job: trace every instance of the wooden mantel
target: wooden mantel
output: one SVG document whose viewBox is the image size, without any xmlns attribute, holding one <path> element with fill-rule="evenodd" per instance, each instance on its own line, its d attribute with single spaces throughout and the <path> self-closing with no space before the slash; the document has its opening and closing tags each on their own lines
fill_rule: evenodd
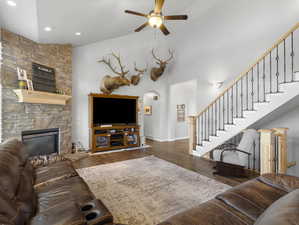
<svg viewBox="0 0 299 225">
<path fill-rule="evenodd" d="M 58 94 L 50 93 L 47 92 L 33 91 L 21 89 L 14 89 L 14 91 L 18 97 L 19 102 L 28 103 L 45 104 L 62 105 L 66 105 L 67 101 L 72 98 L 70 97 L 72 96 Z"/>
</svg>

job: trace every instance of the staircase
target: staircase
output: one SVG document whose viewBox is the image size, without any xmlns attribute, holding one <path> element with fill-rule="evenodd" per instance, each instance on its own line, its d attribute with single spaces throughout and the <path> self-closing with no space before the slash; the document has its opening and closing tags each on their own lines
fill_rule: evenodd
<svg viewBox="0 0 299 225">
<path fill-rule="evenodd" d="M 210 104 L 201 112 L 198 115 L 190 117 L 190 154 L 198 156 L 203 156 L 233 137 L 274 111 L 286 104 L 293 99 L 299 96 L 299 72 L 295 69 L 299 69 L 299 62 L 297 56 L 299 53 L 299 22 L 284 35 L 251 66 L 244 72 Z"/>
</svg>

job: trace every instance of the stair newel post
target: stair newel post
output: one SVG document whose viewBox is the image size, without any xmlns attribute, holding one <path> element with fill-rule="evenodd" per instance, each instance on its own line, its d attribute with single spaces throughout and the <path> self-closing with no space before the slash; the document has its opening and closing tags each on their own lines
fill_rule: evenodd
<svg viewBox="0 0 299 225">
<path fill-rule="evenodd" d="M 275 136 L 273 130 L 269 129 L 261 129 L 263 130 L 259 130 L 260 134 L 260 171 L 261 175 L 269 173 L 275 173 Z"/>
<path fill-rule="evenodd" d="M 196 150 L 196 121 L 197 118 L 194 116 L 189 116 L 189 153 L 192 154 L 193 154 L 193 151 Z"/>
<path fill-rule="evenodd" d="M 279 138 L 277 138 L 278 142 L 277 144 L 278 150 L 278 156 L 277 154 L 278 163 L 277 168 L 278 168 L 277 172 L 283 174 L 285 174 L 287 171 L 288 167 L 288 163 L 287 150 L 288 150 L 287 145 L 287 136 L 288 128 L 274 128 L 273 130 L 275 135 Z"/>
</svg>

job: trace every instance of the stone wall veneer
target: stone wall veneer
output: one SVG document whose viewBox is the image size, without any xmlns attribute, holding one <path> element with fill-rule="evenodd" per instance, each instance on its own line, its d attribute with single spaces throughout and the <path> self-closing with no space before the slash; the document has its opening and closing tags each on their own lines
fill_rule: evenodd
<svg viewBox="0 0 299 225">
<path fill-rule="evenodd" d="M 57 105 L 18 103 L 17 97 L 12 90 L 18 88 L 17 75 L 16 68 L 19 67 L 26 70 L 29 78 L 31 79 L 32 67 L 32 62 L 44 65 L 55 69 L 56 81 L 56 88 L 62 90 L 71 95 L 72 89 L 72 45 L 42 44 L 36 43 L 26 38 L 2 29 L 0 33 L 2 45 L 2 52 L 3 64 L 1 68 L 1 84 L 0 88 L 2 93 L 0 103 L 2 102 L 2 107 L 0 121 L 2 137 L 2 141 L 8 138 L 15 137 L 20 138 L 23 130 L 34 130 L 52 128 L 60 128 L 60 152 L 67 152 L 71 150 L 71 100 L 66 106 Z"/>
</svg>

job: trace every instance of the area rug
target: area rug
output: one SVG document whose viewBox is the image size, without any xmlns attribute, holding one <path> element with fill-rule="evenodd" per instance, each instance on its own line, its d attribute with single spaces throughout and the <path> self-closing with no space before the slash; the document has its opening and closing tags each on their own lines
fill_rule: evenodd
<svg viewBox="0 0 299 225">
<path fill-rule="evenodd" d="M 176 165 L 152 156 L 147 157 L 92 167 L 77 170 L 80 176 L 85 180 L 96 197 L 102 200 L 115 218 L 115 222 L 130 225 L 155 225 L 163 221 L 172 216 L 189 209 L 211 199 L 216 195 L 230 188 L 228 185 L 223 184 L 194 172 L 180 167 Z"/>
</svg>

